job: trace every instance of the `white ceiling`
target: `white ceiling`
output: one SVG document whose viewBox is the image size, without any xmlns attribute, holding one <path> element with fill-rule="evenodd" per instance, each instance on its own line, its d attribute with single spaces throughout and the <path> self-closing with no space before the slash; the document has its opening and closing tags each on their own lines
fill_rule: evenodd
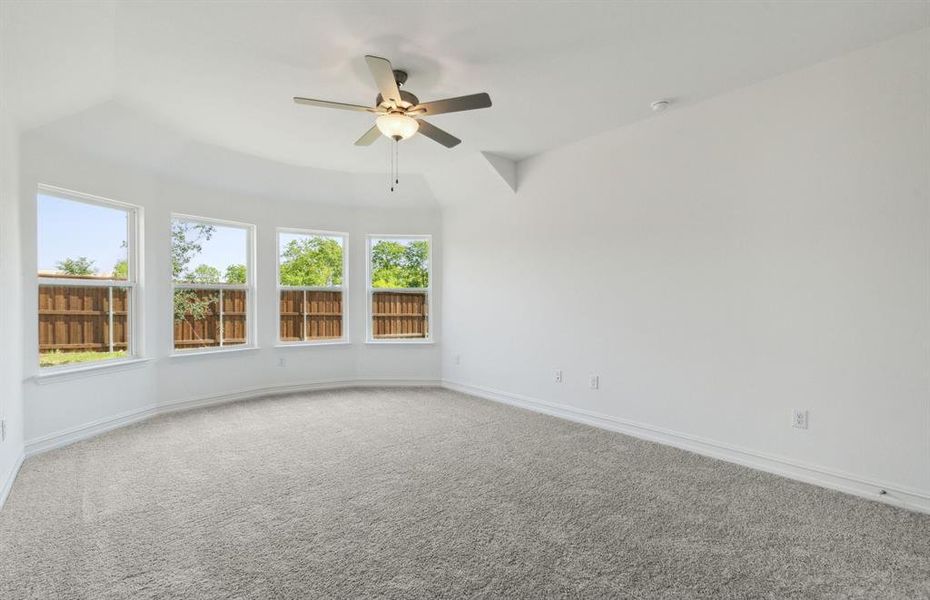
<svg viewBox="0 0 930 600">
<path fill-rule="evenodd" d="M 483 111 L 435 116 L 430 121 L 465 140 L 450 151 L 419 135 L 401 145 L 401 169 L 424 173 L 468 152 L 487 151 L 518 159 L 650 116 L 649 101 L 666 96 L 682 106 L 930 25 L 930 2 L 805 1 L 799 2 L 476 2 L 226 2 L 4 2 L 4 94 L 24 128 L 36 127 L 95 106 L 94 119 L 81 119 L 97 128 L 119 128 L 128 111 L 187 140 L 290 165 L 349 171 L 386 171 L 388 158 L 386 139 L 367 149 L 352 144 L 371 124 L 371 115 L 293 105 L 291 96 L 300 95 L 364 104 L 373 103 L 376 90 L 362 58 L 366 54 L 382 55 L 410 73 L 407 88 L 425 101 L 487 90 L 495 105 Z M 115 106 L 112 125 L 107 125 L 107 106 Z M 94 130 L 81 133 L 93 144 Z M 131 143 L 145 144 L 133 133 Z"/>
</svg>

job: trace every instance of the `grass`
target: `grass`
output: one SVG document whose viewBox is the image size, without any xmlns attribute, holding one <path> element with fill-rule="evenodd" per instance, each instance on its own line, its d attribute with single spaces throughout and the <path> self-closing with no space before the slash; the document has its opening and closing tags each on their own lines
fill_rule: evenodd
<svg viewBox="0 0 930 600">
<path fill-rule="evenodd" d="M 40 367 L 54 366 L 77 363 L 93 362 L 126 357 L 126 351 L 104 352 L 87 351 L 81 352 L 67 352 L 54 351 L 40 354 Z"/>
</svg>

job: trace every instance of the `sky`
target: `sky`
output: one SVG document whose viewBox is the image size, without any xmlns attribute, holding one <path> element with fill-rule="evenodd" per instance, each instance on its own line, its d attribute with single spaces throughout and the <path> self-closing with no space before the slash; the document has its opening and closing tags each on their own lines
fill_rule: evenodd
<svg viewBox="0 0 930 600">
<path fill-rule="evenodd" d="M 59 198 L 45 194 L 38 194 L 38 271 L 56 271 L 56 263 L 68 258 L 86 257 L 93 260 L 96 273 L 108 276 L 118 261 L 126 259 L 127 251 L 120 246 L 127 238 L 127 214 L 122 210 Z M 210 240 L 202 244 L 202 252 L 192 260 L 189 267 L 193 268 L 200 264 L 207 264 L 215 267 L 224 273 L 229 264 L 247 264 L 247 231 L 241 228 L 216 226 L 216 230 Z"/>
<path fill-rule="evenodd" d="M 38 270 L 43 271 L 56 271 L 56 263 L 68 258 L 86 257 L 93 260 L 97 274 L 109 275 L 118 261 L 126 259 L 127 251 L 120 246 L 127 238 L 127 213 L 118 209 L 64 199 L 44 194 L 38 194 Z M 202 263 L 215 267 L 224 274 L 230 264 L 247 264 L 247 231 L 241 228 L 215 225 L 215 230 L 210 240 L 202 242 L 202 252 L 191 261 L 188 268 L 193 269 Z M 309 237 L 305 234 L 281 232 L 279 243 L 279 253 L 291 240 Z M 393 239 L 402 243 L 408 243 L 412 240 Z M 332 238 L 342 241 L 337 235 Z"/>
<path fill-rule="evenodd" d="M 247 264 L 248 246 L 248 233 L 246 229 L 214 224 L 215 230 L 209 240 L 199 242 L 202 248 L 201 252 L 193 258 L 187 268 L 193 270 L 202 263 L 216 268 L 224 275 L 228 266 L 236 264 L 241 265 Z"/>
<path fill-rule="evenodd" d="M 86 257 L 93 260 L 97 273 L 109 275 L 117 262 L 126 259 L 127 249 L 120 247 L 127 238 L 127 215 L 124 211 L 81 202 L 77 202 L 40 194 L 38 198 L 38 270 L 43 271 L 56 271 L 56 263 L 68 258 Z"/>
</svg>

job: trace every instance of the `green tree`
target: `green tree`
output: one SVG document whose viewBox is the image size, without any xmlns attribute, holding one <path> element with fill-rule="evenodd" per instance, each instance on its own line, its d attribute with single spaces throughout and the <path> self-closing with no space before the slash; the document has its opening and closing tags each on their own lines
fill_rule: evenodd
<svg viewBox="0 0 930 600">
<path fill-rule="evenodd" d="M 193 321 L 201 320 L 205 319 L 209 312 L 212 305 L 218 301 L 218 295 L 214 294 L 202 295 L 195 290 L 185 289 L 177 289 L 174 293 L 174 317 L 176 322 L 180 322 L 189 320 L 193 326 Z"/>
<path fill-rule="evenodd" d="M 372 287 L 379 288 L 424 288 L 429 286 L 428 260 L 429 256 L 429 242 L 425 240 L 417 240 L 405 243 L 389 240 L 381 240 L 372 246 L 371 254 L 372 272 Z"/>
<path fill-rule="evenodd" d="M 246 265 L 237 264 L 227 266 L 225 277 L 225 282 L 229 284 L 245 284 L 247 279 Z"/>
<path fill-rule="evenodd" d="M 193 326 L 194 321 L 205 319 L 213 306 L 219 299 L 218 294 L 212 293 L 203 294 L 203 292 L 189 289 L 175 290 L 174 301 L 175 321 L 181 321 L 188 318 Z M 192 270 L 185 272 L 183 276 L 186 283 L 199 283 L 214 284 L 220 282 L 221 276 L 219 269 L 205 264 L 201 264 Z"/>
<path fill-rule="evenodd" d="M 128 278 L 128 264 L 126 260 L 120 260 L 114 265 L 113 270 L 113 278 L 116 279 L 124 280 Z"/>
<path fill-rule="evenodd" d="M 68 275 L 77 276 L 92 276 L 95 272 L 94 261 L 82 256 L 75 259 L 67 258 L 55 264 L 56 268 L 61 272 Z"/>
<path fill-rule="evenodd" d="M 112 275 L 114 279 L 121 279 L 123 280 L 128 279 L 128 262 L 125 258 L 117 262 L 114 266 Z M 120 249 L 125 249 L 129 247 L 125 240 L 121 242 Z"/>
<path fill-rule="evenodd" d="M 192 273 L 188 271 L 188 265 L 202 250 L 202 244 L 210 239 L 215 231 L 215 227 L 211 225 L 186 222 L 174 220 L 171 226 L 172 250 L 172 270 L 173 278 L 177 281 L 189 281 L 191 277 L 197 277 Z M 204 295 L 192 290 L 183 289 L 174 291 L 174 318 L 177 323 L 187 320 L 191 322 L 206 318 L 211 306 L 218 300 L 218 296 L 214 294 Z M 216 278 L 218 282 L 220 276 L 217 270 Z"/>
<path fill-rule="evenodd" d="M 335 239 L 318 236 L 292 240 L 287 245 L 281 255 L 280 272 L 281 285 L 300 286 L 321 286 L 342 285 L 343 275 L 343 250 L 341 244 Z"/>
<path fill-rule="evenodd" d="M 215 231 L 215 226 L 174 220 L 171 227 L 172 247 L 172 268 L 174 280 L 184 280 L 184 276 L 189 264 L 202 250 L 202 244 L 210 239 Z"/>
<path fill-rule="evenodd" d="M 200 264 L 194 270 L 184 273 L 184 281 L 188 283 L 204 283 L 211 284 L 220 283 L 221 279 L 221 272 L 215 267 L 204 264 Z"/>
</svg>

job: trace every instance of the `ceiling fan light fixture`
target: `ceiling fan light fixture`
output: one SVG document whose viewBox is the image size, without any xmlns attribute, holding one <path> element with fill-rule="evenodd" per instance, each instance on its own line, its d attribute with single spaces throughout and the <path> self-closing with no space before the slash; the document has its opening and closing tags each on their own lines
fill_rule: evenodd
<svg viewBox="0 0 930 600">
<path fill-rule="evenodd" d="M 419 128 L 419 122 L 414 118 L 398 113 L 391 113 L 379 116 L 376 120 L 376 125 L 380 132 L 387 137 L 398 141 L 400 140 L 407 139 L 416 133 Z"/>
</svg>

